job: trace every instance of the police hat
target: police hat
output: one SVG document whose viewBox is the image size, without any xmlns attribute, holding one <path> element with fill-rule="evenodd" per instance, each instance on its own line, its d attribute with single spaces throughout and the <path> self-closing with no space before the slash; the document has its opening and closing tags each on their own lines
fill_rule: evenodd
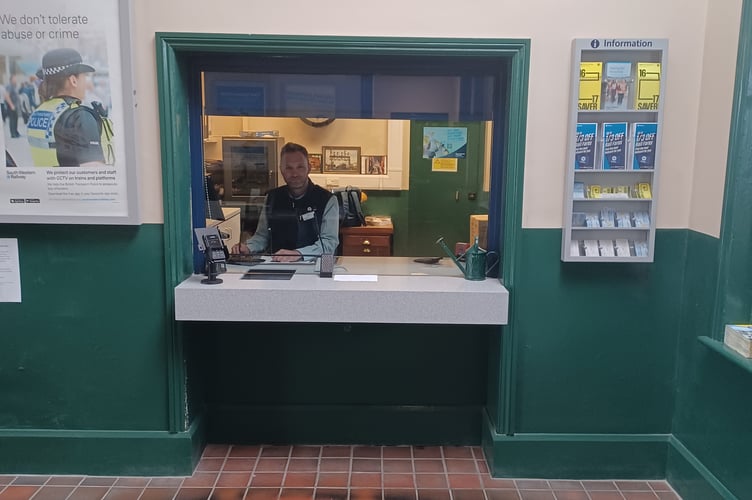
<svg viewBox="0 0 752 500">
<path fill-rule="evenodd" d="M 82 63 L 82 58 L 78 51 L 68 48 L 60 48 L 49 51 L 45 54 L 42 60 L 43 73 L 45 77 L 61 74 L 66 75 L 75 75 L 81 73 L 95 72 L 95 70 L 92 66 Z"/>
</svg>

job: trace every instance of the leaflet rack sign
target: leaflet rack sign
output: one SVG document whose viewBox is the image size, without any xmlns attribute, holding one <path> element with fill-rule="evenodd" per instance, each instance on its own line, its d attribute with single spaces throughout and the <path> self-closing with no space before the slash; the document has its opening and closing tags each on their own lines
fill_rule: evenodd
<svg viewBox="0 0 752 500">
<path fill-rule="evenodd" d="M 591 39 L 590 45 L 592 49 L 611 49 L 618 48 L 623 49 L 646 48 L 653 48 L 653 40 L 635 39 Z"/>
<path fill-rule="evenodd" d="M 7 97 L 0 126 L 0 154 L 4 161 L 0 173 L 0 223 L 138 224 L 132 90 L 130 63 L 130 0 L 69 0 L 65 3 L 49 0 L 27 0 L 23 2 L 6 2 L 0 9 L 0 56 L 6 63 L 7 73 L 3 90 Z"/>
</svg>

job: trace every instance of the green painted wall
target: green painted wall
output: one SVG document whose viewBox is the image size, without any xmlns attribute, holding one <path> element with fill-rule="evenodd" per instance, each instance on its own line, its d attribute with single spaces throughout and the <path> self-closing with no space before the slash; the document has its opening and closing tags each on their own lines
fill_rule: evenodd
<svg viewBox="0 0 752 500">
<path fill-rule="evenodd" d="M 561 230 L 523 230 L 523 251 L 515 292 L 514 326 L 517 344 L 517 379 L 514 430 L 521 433 L 668 433 L 671 429 L 674 375 L 674 352 L 677 336 L 686 231 L 659 231 L 656 237 L 655 262 L 651 264 L 562 263 L 560 259 Z"/>
<path fill-rule="evenodd" d="M 499 331 L 496 327 L 473 326 L 334 324 L 215 324 L 193 323 L 185 327 L 185 344 L 201 343 L 203 355 L 201 361 L 207 376 L 205 397 L 208 410 L 209 440 L 214 442 L 363 443 L 459 443 L 476 444 L 480 441 L 481 408 L 485 405 L 486 357 L 490 337 Z"/>
<path fill-rule="evenodd" d="M 748 398 L 752 374 L 697 342 L 697 336 L 712 335 L 720 253 L 720 240 L 693 231 L 658 230 L 655 263 L 642 265 L 565 264 L 558 261 L 560 230 L 523 230 L 523 256 L 515 290 L 515 308 L 510 313 L 514 327 L 516 363 L 511 436 L 485 435 L 484 442 L 495 475 L 517 477 L 667 477 L 686 499 L 752 498 L 749 422 L 752 418 L 752 401 Z M 490 430 L 504 408 L 494 406 L 489 397 Z M 742 271 L 732 279 L 735 284 L 748 278 L 745 261 L 735 268 Z M 493 364 L 489 365 L 490 387 L 504 387 L 493 376 Z M 744 250 L 739 246 L 730 254 L 737 255 Z M 749 248 L 749 241 L 736 242 Z"/>
<path fill-rule="evenodd" d="M 167 427 L 165 327 L 170 318 L 166 317 L 165 304 L 162 225 L 145 225 L 133 227 L 103 226 L 0 225 L 0 237 L 18 238 L 23 303 L 0 303 L 2 322 L 2 348 L 0 352 L 0 386 L 2 390 L 0 409 L 0 428 L 161 430 Z"/>
<path fill-rule="evenodd" d="M 560 259 L 561 230 L 526 229 L 522 231 L 522 242 L 509 326 L 503 330 L 510 348 L 515 365 L 510 375 L 502 370 L 497 378 L 490 377 L 489 384 L 500 392 L 498 409 L 491 407 L 484 445 L 495 474 L 506 477 L 545 477 L 600 478 L 610 477 L 663 478 L 674 405 L 675 361 L 687 235 L 685 230 L 663 230 L 656 232 L 656 262 L 649 264 L 562 263 Z M 503 418 L 505 400 L 511 401 L 508 424 Z M 506 437 L 499 424 L 510 426 Z M 500 354 L 501 364 L 510 357 Z"/>
<path fill-rule="evenodd" d="M 738 357 L 739 364 L 698 342 L 697 337 L 704 336 L 722 342 L 725 323 L 752 323 L 752 224 L 749 219 L 752 208 L 752 82 L 749 77 L 752 71 L 752 3 L 743 1 L 741 25 L 722 219 L 719 239 L 689 231 L 684 286 L 684 302 L 681 315 L 677 353 L 677 394 L 673 428 L 675 441 L 668 463 L 667 476 L 685 500 L 703 500 L 715 498 L 752 499 L 752 435 L 749 426 L 752 421 L 752 400 L 749 396 L 752 385 L 752 371 L 742 368 L 743 361 Z"/>
<path fill-rule="evenodd" d="M 719 254 L 719 240 L 696 232 L 689 232 L 689 237 L 684 288 L 684 303 L 679 321 L 679 339 L 677 351 L 677 398 L 673 429 L 674 436 L 681 444 L 693 467 L 685 467 L 684 462 L 687 458 L 677 454 L 675 461 L 670 461 L 667 475 L 686 500 L 713 498 L 705 495 L 708 481 L 718 480 L 728 492 L 741 499 L 752 499 L 752 476 L 749 472 L 752 462 L 749 451 L 752 446 L 752 435 L 749 431 L 749 424 L 752 420 L 752 399 L 748 396 L 752 385 L 752 374 L 699 343 L 697 336 L 717 336 L 713 324 L 713 311 Z"/>
<path fill-rule="evenodd" d="M 168 349 L 166 332 L 172 320 L 166 311 L 162 225 L 121 226 L 100 226 L 18 225 L 0 224 L 0 237 L 18 239 L 23 303 L 0 303 L 0 450 L 0 473 L 145 474 L 189 474 L 197 460 L 202 432 L 199 422 L 182 434 L 168 432 Z"/>
<path fill-rule="evenodd" d="M 707 263 L 717 261 L 718 240 L 688 231 L 658 231 L 654 265 L 597 265 L 564 264 L 559 261 L 560 230 L 525 230 L 515 308 L 518 366 L 513 428 L 520 440 L 501 444 L 493 467 L 502 470 L 517 459 L 516 465 L 562 477 L 572 472 L 559 461 L 543 459 L 567 435 L 660 435 L 672 432 L 732 492 L 750 491 L 745 450 L 752 444 L 743 431 L 752 414 L 747 396 L 749 375 L 701 346 L 695 339 L 709 328 L 712 293 L 716 275 Z M 205 415 L 208 435 L 212 440 L 299 442 L 479 442 L 481 409 L 490 399 L 485 390 L 493 381 L 499 345 L 498 331 L 491 327 L 360 325 L 192 324 L 184 325 L 192 404 L 197 415 Z M 109 227 L 8 226 L 1 226 L 2 236 L 19 238 L 24 303 L 0 304 L 5 348 L 0 353 L 2 397 L 0 440 L 24 431 L 82 431 L 55 448 L 58 461 L 31 456 L 24 462 L 44 469 L 37 472 L 118 471 L 123 464 L 95 465 L 91 456 L 64 468 L 65 450 L 80 447 L 94 429 L 113 439 L 90 453 L 120 447 L 118 431 L 166 431 L 168 424 L 163 268 L 160 254 L 161 226 Z M 606 440 L 589 453 L 599 456 L 603 449 L 629 450 L 644 462 L 607 470 L 612 477 L 629 476 L 640 464 L 644 477 L 655 475 L 651 462 L 665 460 L 667 444 L 659 439 L 618 444 Z M 678 484 L 697 482 L 697 468 L 668 458 L 670 478 Z M 175 445 L 161 457 L 162 463 L 184 462 L 191 449 Z M 591 468 L 601 467 L 567 444 L 572 459 Z M 175 467 L 154 464 L 146 473 L 175 473 Z M 12 471 L 12 464 L 0 460 L 0 470 Z M 534 445 L 524 436 L 539 435 Z"/>
</svg>

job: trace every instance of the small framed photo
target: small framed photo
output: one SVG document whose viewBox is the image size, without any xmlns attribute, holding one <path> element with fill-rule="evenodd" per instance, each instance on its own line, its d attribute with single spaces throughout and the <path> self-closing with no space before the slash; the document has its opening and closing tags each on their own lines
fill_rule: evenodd
<svg viewBox="0 0 752 500">
<path fill-rule="evenodd" d="M 361 174 L 372 175 L 387 175 L 387 157 L 384 155 L 365 155 L 362 157 L 361 170 Z"/>
<path fill-rule="evenodd" d="M 308 158 L 311 169 L 311 173 L 322 173 L 322 155 L 317 153 L 315 154 L 310 154 L 309 152 Z"/>
<path fill-rule="evenodd" d="M 330 173 L 359 174 L 361 162 L 360 155 L 361 147 L 345 147 L 339 146 L 335 147 L 329 146 L 322 146 L 323 160 L 323 173 Z"/>
</svg>

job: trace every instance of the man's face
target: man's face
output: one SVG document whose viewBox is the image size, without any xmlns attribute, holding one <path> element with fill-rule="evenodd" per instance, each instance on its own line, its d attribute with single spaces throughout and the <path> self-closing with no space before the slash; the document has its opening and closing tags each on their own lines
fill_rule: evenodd
<svg viewBox="0 0 752 500">
<path fill-rule="evenodd" d="M 283 155 L 281 159 L 281 165 L 280 169 L 283 177 L 291 192 L 295 195 L 300 195 L 306 190 L 308 175 L 310 171 L 310 167 L 303 153 L 297 152 L 291 152 Z"/>
</svg>

